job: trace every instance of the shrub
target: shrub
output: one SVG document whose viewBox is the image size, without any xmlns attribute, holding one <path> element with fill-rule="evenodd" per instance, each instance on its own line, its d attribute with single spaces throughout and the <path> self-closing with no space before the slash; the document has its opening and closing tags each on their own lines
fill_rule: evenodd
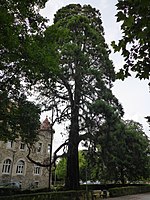
<svg viewBox="0 0 150 200">
<path fill-rule="evenodd" d="M 110 188 L 109 190 L 111 198 L 112 197 L 117 197 L 126 195 L 135 194 L 139 193 L 150 192 L 150 185 L 140 185 L 138 186 L 130 186 L 124 187 Z"/>
</svg>

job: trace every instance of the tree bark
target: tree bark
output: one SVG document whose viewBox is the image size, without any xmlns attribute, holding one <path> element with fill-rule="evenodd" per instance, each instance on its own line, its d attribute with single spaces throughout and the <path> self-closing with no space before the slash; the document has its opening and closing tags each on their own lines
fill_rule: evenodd
<svg viewBox="0 0 150 200">
<path fill-rule="evenodd" d="M 75 190 L 79 188 L 79 164 L 78 153 L 79 135 L 79 105 L 81 92 L 80 89 L 81 84 L 80 83 L 80 76 L 78 73 L 75 80 L 75 82 L 74 99 L 71 104 L 71 123 L 70 127 L 69 140 L 67 158 L 67 165 L 66 184 L 66 188 Z"/>
<path fill-rule="evenodd" d="M 70 128 L 69 141 L 67 157 L 67 168 L 66 181 L 65 185 L 67 189 L 71 189 L 75 190 L 79 188 L 79 167 L 78 156 L 78 152 L 79 134 L 79 129 L 78 120 L 79 110 L 75 105 L 75 107 L 72 111 L 71 127 Z"/>
</svg>

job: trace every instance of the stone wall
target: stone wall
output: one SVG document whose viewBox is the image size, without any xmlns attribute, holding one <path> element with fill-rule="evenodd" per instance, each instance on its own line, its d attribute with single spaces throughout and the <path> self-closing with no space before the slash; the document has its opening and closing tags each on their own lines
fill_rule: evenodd
<svg viewBox="0 0 150 200">
<path fill-rule="evenodd" d="M 28 149 L 26 144 L 22 143 L 20 139 L 18 139 L 14 142 L 7 142 L 7 143 L 0 141 L 0 183 L 9 182 L 20 182 L 23 189 L 31 188 L 32 187 L 36 187 L 43 188 L 48 187 L 49 179 L 49 173 L 48 169 L 44 167 L 40 167 L 40 169 L 35 170 L 35 165 L 29 161 L 26 157 L 28 153 Z M 48 123 L 47 117 L 46 119 L 41 126 L 41 128 L 38 135 L 38 141 L 34 144 L 31 156 L 33 160 L 43 163 L 46 158 L 47 160 L 50 156 L 48 149 L 48 145 L 50 144 L 51 140 L 52 133 L 50 125 L 48 126 L 49 121 Z M 23 160 L 24 164 L 23 173 L 18 173 L 16 168 L 21 170 L 21 166 L 18 168 L 18 162 Z M 5 162 L 7 158 L 8 159 L 12 162 L 11 163 L 9 170 L 6 170 L 6 166 L 4 172 L 4 160 Z M 47 123 L 45 127 L 45 122 Z"/>
</svg>

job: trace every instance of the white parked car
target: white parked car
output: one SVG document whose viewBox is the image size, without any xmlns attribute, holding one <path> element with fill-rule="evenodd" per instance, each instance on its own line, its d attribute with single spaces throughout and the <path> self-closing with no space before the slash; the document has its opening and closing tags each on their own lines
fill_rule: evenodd
<svg viewBox="0 0 150 200">
<path fill-rule="evenodd" d="M 96 180 L 98 181 L 93 181 L 87 180 L 87 182 L 83 182 L 79 184 L 85 184 L 83 185 L 88 184 L 101 184 L 100 181 Z"/>
</svg>

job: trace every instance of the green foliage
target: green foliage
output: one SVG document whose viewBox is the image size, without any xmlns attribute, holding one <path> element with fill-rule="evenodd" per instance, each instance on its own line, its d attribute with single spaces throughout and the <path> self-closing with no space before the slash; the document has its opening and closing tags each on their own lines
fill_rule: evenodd
<svg viewBox="0 0 150 200">
<path fill-rule="evenodd" d="M 66 158 L 61 158 L 57 165 L 56 170 L 56 175 L 58 180 L 63 180 L 64 182 L 66 175 Z"/>
<path fill-rule="evenodd" d="M 148 179 L 150 175 L 150 167 L 149 150 L 150 152 L 148 136 L 144 133 L 140 124 L 133 121 L 129 121 L 121 122 L 115 123 L 114 130 L 110 131 L 101 135 L 97 141 L 100 143 L 97 146 L 97 153 L 100 158 L 97 157 L 99 162 L 97 160 L 97 170 L 99 170 L 97 173 L 102 180 L 106 180 L 114 182 L 122 182 L 123 184 L 127 181 L 131 182 L 141 180 Z"/>
<path fill-rule="evenodd" d="M 27 95 L 28 90 L 31 89 L 31 86 L 36 83 L 39 76 L 41 76 L 37 66 L 41 65 L 42 54 L 38 45 L 34 41 L 33 36 L 41 35 L 42 32 L 45 27 L 44 23 L 47 21 L 39 14 L 39 9 L 44 8 L 45 4 L 47 0 L 37 0 L 25 1 L 12 0 L 10 1 L 6 0 L 2 0 L 0 4 L 0 22 L 1 26 L 0 37 L 1 61 L 0 62 L 0 79 L 1 111 L 0 138 L 4 140 L 8 140 L 9 139 L 13 140 L 20 135 L 24 141 L 30 141 L 30 139 L 35 137 L 35 130 L 32 129 L 38 129 L 39 121 L 39 108 L 32 103 L 26 100 L 22 96 L 22 94 Z"/>
<path fill-rule="evenodd" d="M 66 177 L 66 164 L 67 166 L 66 158 L 61 158 L 58 163 L 56 167 L 56 175 L 58 180 L 62 180 L 64 181 Z M 79 162 L 80 178 L 81 180 L 85 181 L 86 175 L 86 170 L 85 170 L 87 166 L 87 161 L 86 159 L 83 151 L 79 151 Z"/>
<path fill-rule="evenodd" d="M 6 196 L 1 196 L 1 199 L 4 200 L 24 200 L 22 199 L 31 200 L 47 200 L 51 199 L 56 200 L 60 199 L 65 200 L 70 200 L 70 199 L 74 200 L 79 199 L 84 200 L 86 195 L 86 191 L 73 190 L 71 191 L 65 191 L 49 192 L 27 194 L 23 194 L 19 195 L 19 193 L 16 197 L 16 195 Z M 89 197 L 92 198 L 91 193 L 90 191 L 89 193 Z"/>
<path fill-rule="evenodd" d="M 86 181 L 86 173 L 88 165 L 88 159 L 87 161 L 86 156 L 84 152 L 85 151 L 80 150 L 79 153 L 79 166 L 80 176 L 80 180 L 85 181 Z"/>
<path fill-rule="evenodd" d="M 133 122 L 134 121 L 127 121 L 126 124 L 126 130 L 125 128 L 126 136 L 126 144 L 128 144 L 127 155 L 127 159 L 128 165 L 129 165 L 127 170 L 128 172 L 128 177 L 127 175 L 128 180 L 131 180 L 146 179 L 150 177 L 150 162 L 149 155 L 150 149 L 149 144 L 149 140 L 146 134 L 143 132 L 141 124 Z"/>
<path fill-rule="evenodd" d="M 54 114 L 56 114 L 57 118 L 56 120 L 60 123 L 69 120 L 69 126 L 67 127 L 68 135 L 67 170 L 67 182 L 70 188 L 74 189 L 78 187 L 79 183 L 78 156 L 78 146 L 81 140 L 87 139 L 92 140 L 91 138 L 95 137 L 95 130 L 100 128 L 102 124 L 108 121 L 110 111 L 113 116 L 113 111 L 117 117 L 123 114 L 121 106 L 111 91 L 112 83 L 115 79 L 115 74 L 113 65 L 109 58 L 109 54 L 110 52 L 105 42 L 100 12 L 90 6 L 82 6 L 78 4 L 71 4 L 61 9 L 55 14 L 54 25 L 46 29 L 43 39 L 44 43 L 43 48 L 45 53 L 47 51 L 47 58 L 54 54 L 57 61 L 56 67 L 52 70 L 51 65 L 47 65 L 43 71 L 41 84 L 37 87 L 46 110 L 53 110 Z M 98 104 L 98 113 L 93 107 Z M 50 51 L 51 46 L 53 46 L 54 52 Z"/>
<path fill-rule="evenodd" d="M 8 80 L 12 83 L 16 80 L 17 80 L 24 75 L 25 76 L 24 72 L 26 71 L 27 67 L 28 66 L 23 65 L 27 59 L 25 55 L 24 55 L 27 43 L 29 45 L 31 41 L 30 42 L 28 41 L 30 37 L 33 33 L 36 34 L 40 34 L 42 30 L 44 27 L 44 23 L 46 20 L 41 16 L 40 16 L 38 11 L 39 9 L 44 7 L 46 0 L 42 1 L 38 0 L 29 1 L 25 1 L 21 2 L 16 0 L 8 1 L 2 0 L 0 6 L 1 12 L 0 16 L 1 28 L 0 38 L 1 58 L 1 63 L 0 68 L 1 72 L 2 80 L 7 76 L 7 82 L 9 77 L 10 79 Z"/>
<path fill-rule="evenodd" d="M 124 79 L 125 77 L 130 76 L 130 70 L 134 72 L 136 72 L 136 77 L 138 77 L 141 79 L 149 79 L 150 73 L 150 36 L 149 38 L 150 32 L 150 2 L 149 0 L 145 0 L 143 1 L 139 0 L 133 1 L 128 0 L 124 1 L 118 1 L 117 6 L 118 13 L 117 14 L 117 20 L 118 22 L 122 22 L 121 26 L 122 34 L 122 39 L 119 40 L 118 44 L 112 41 L 112 45 L 115 51 L 120 51 L 124 57 L 126 63 L 125 64 L 118 74 L 118 78 Z"/>
<path fill-rule="evenodd" d="M 110 188 L 109 190 L 111 198 L 112 197 L 118 197 L 126 195 L 130 195 L 135 194 L 149 192 L 150 190 L 150 186 L 148 185 L 140 185 L 136 186 L 132 186 L 122 187 L 116 188 L 118 187 L 114 188 Z"/>
<path fill-rule="evenodd" d="M 0 140 L 6 141 L 10 140 L 14 140 L 17 138 L 21 137 L 24 142 L 32 144 L 36 139 L 37 137 L 37 130 L 39 129 L 40 121 L 40 109 L 38 106 L 31 102 L 26 99 L 24 95 L 21 96 L 18 101 L 15 102 L 8 98 L 6 91 L 5 93 L 1 93 L 0 108 Z"/>
</svg>

